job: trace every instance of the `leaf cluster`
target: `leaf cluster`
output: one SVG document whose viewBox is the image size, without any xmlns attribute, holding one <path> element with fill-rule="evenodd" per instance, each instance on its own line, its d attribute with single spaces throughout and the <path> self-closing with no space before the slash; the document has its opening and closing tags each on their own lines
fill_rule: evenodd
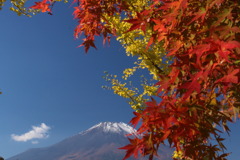
<svg viewBox="0 0 240 160">
<path fill-rule="evenodd" d="M 201 159 L 225 159 L 228 154 L 224 153 L 225 147 L 221 141 L 225 140 L 220 136 L 223 131 L 215 126 L 221 126 L 227 133 L 231 132 L 226 124 L 239 117 L 240 105 L 240 67 L 239 63 L 240 55 L 240 2 L 235 0 L 130 0 L 75 0 L 74 17 L 78 22 L 74 32 L 76 38 L 84 36 L 82 45 L 88 51 L 90 47 L 96 48 L 95 43 L 95 36 L 102 36 L 104 43 L 109 42 L 114 35 L 129 55 L 138 57 L 134 67 L 125 69 L 123 79 L 127 80 L 137 69 L 147 69 L 156 81 L 156 85 L 145 85 L 142 93 L 138 93 L 136 88 L 129 88 L 126 83 L 122 83 L 111 75 L 107 79 L 112 85 L 111 89 L 117 94 L 125 98 L 129 98 L 131 106 L 136 110 L 135 115 L 131 122 L 135 126 L 140 123 L 138 131 L 140 136 L 130 140 L 130 144 L 121 148 L 126 150 L 125 160 L 131 156 L 138 157 L 139 153 L 143 156 L 149 156 L 150 160 L 157 155 L 158 148 L 167 141 L 170 145 L 176 149 L 172 159 L 186 159 L 190 160 Z M 36 3 L 30 8 L 50 13 L 56 0 L 44 0 Z M 18 0 L 13 1 L 21 7 L 22 3 Z M 142 98 L 146 96 L 154 96 L 158 98 Z M 133 107 L 137 103 L 140 107 Z M 212 141 L 218 143 L 213 145 Z"/>
</svg>

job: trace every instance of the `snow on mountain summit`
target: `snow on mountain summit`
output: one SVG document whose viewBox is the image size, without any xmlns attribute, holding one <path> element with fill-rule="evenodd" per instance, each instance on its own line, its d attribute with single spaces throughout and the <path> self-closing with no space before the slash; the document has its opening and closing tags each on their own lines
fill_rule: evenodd
<svg viewBox="0 0 240 160">
<path fill-rule="evenodd" d="M 18 160 L 16 159 L 23 160 L 122 160 L 125 155 L 125 151 L 118 148 L 125 146 L 130 143 L 129 142 L 126 135 L 131 133 L 135 134 L 136 130 L 130 126 L 122 122 L 118 123 L 110 122 L 102 122 L 92 127 L 87 130 L 73 136 L 67 138 L 59 142 L 48 147 L 31 149 L 22 153 L 16 155 L 6 160 Z M 172 150 L 167 147 L 162 146 L 158 152 L 161 157 L 156 159 L 160 160 L 168 160 L 172 159 Z M 145 160 L 148 158 L 141 158 L 137 160 Z M 133 160 L 134 158 L 129 157 L 129 160 Z"/>
<path fill-rule="evenodd" d="M 119 122 L 102 122 L 92 127 L 85 131 L 80 133 L 80 134 L 84 134 L 95 131 L 95 130 L 98 131 L 100 130 L 104 132 L 105 133 L 114 133 L 125 134 L 129 134 L 136 133 L 136 130 L 132 127 L 126 124 L 127 123 Z"/>
</svg>

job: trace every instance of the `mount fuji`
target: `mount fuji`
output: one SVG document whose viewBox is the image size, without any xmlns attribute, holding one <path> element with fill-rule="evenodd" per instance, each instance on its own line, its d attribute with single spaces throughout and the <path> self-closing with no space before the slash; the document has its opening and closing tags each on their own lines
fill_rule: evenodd
<svg viewBox="0 0 240 160">
<path fill-rule="evenodd" d="M 60 142 L 48 147 L 42 148 L 38 148 L 30 149 L 24 152 L 12 157 L 6 160 L 122 160 L 126 152 L 117 148 L 119 148 L 124 146 L 128 144 L 128 140 L 126 136 L 128 134 L 133 134 L 137 131 L 130 126 L 124 123 L 102 122 L 90 128 L 89 129 L 71 137 L 67 138 Z M 167 147 L 162 146 L 159 150 L 159 154 L 161 158 L 157 158 L 160 160 L 170 160 L 171 158 L 172 150 Z M 139 158 L 139 160 L 146 160 L 146 158 Z M 129 158 L 128 160 L 133 160 L 133 158 Z"/>
</svg>

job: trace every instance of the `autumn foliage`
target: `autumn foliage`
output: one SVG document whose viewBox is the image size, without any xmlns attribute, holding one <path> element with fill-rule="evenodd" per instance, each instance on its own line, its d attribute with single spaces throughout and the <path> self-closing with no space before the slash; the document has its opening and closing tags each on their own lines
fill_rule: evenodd
<svg viewBox="0 0 240 160">
<path fill-rule="evenodd" d="M 240 0 L 148 0 L 146 6 L 135 10 L 136 14 L 131 14 L 135 7 L 131 1 L 125 0 L 75 0 L 76 7 L 73 14 L 78 23 L 75 32 L 75 37 L 85 36 L 83 43 L 79 46 L 84 46 L 86 52 L 92 47 L 96 48 L 94 42 L 96 36 L 103 36 L 104 41 L 110 41 L 111 36 L 119 36 L 117 30 L 109 25 L 110 21 L 105 17 L 117 15 L 124 17 L 124 22 L 131 25 L 125 33 L 137 31 L 150 35 L 145 50 L 152 50 L 154 45 L 160 45 L 165 50 L 166 56 L 171 57 L 172 61 L 168 66 L 169 71 L 165 72 L 158 68 L 158 81 L 155 85 L 157 88 L 156 96 L 146 103 L 146 107 L 142 110 L 136 110 L 135 115 L 131 122 L 135 126 L 140 123 L 138 131 L 140 136 L 130 140 L 130 144 L 121 148 L 126 150 L 125 160 L 131 156 L 139 157 L 139 155 L 147 156 L 151 159 L 156 156 L 159 146 L 167 142 L 172 146 L 176 148 L 174 159 L 198 160 L 209 159 L 213 159 L 217 160 L 224 159 L 229 154 L 221 153 L 225 148 L 222 142 L 224 140 L 221 136 L 222 131 L 221 126 L 226 132 L 230 131 L 226 123 L 232 122 L 239 116 L 240 104 L 240 25 Z M 50 7 L 55 0 L 44 0 L 31 7 L 34 9 L 39 9 L 45 12 L 51 12 Z M 215 139 L 216 144 L 213 143 Z"/>
</svg>

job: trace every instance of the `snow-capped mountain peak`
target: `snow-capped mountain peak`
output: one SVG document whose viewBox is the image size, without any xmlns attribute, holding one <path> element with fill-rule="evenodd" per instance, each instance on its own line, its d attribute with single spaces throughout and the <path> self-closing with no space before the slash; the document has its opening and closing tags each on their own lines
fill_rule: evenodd
<svg viewBox="0 0 240 160">
<path fill-rule="evenodd" d="M 126 124 L 127 123 L 120 122 L 116 123 L 118 122 L 102 122 L 98 124 L 79 134 L 85 134 L 91 132 L 95 130 L 99 131 L 100 130 L 104 132 L 105 133 L 112 133 L 127 134 L 131 134 L 136 133 L 136 130 L 132 127 Z"/>
<path fill-rule="evenodd" d="M 110 122 L 103 122 L 94 126 L 89 129 L 71 137 L 69 137 L 51 146 L 43 148 L 39 148 L 31 149 L 27 151 L 14 156 L 6 160 L 46 160 L 91 160 L 122 160 L 125 155 L 125 151 L 117 148 L 125 146 L 130 143 L 129 142 L 125 135 L 137 131 L 130 126 L 122 122 L 118 123 Z M 168 160 L 172 159 L 172 151 L 163 147 L 159 150 L 159 154 L 162 160 Z M 146 158 L 141 158 L 137 160 L 146 160 Z M 129 157 L 129 160 L 133 160 L 134 158 Z"/>
</svg>

